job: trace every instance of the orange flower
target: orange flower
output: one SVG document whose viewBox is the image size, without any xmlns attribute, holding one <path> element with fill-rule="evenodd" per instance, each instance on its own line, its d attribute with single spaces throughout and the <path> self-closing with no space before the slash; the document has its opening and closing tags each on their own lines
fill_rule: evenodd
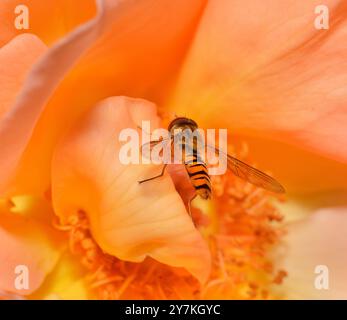
<svg viewBox="0 0 347 320">
<path fill-rule="evenodd" d="M 108 299 L 147 298 L 293 298 L 298 287 L 308 293 L 305 297 L 320 297 L 319 293 L 308 292 L 315 265 L 329 265 L 334 276 L 329 297 L 345 297 L 347 290 L 337 279 L 345 278 L 346 259 L 323 250 L 317 232 L 323 222 L 322 238 L 329 236 L 331 248 L 346 249 L 346 240 L 331 235 L 332 228 L 343 228 L 346 223 L 343 213 L 347 173 L 346 164 L 347 155 L 343 147 L 347 134 L 344 127 L 346 94 L 344 87 L 346 64 L 343 58 L 347 50 L 343 40 L 347 30 L 342 18 L 347 11 L 344 2 L 330 0 L 330 31 L 313 29 L 314 9 L 318 1 L 298 2 L 269 0 L 264 2 L 214 0 L 171 1 L 131 0 L 69 1 L 51 1 L 47 4 L 34 0 L 27 0 L 31 22 L 30 34 L 17 34 L 10 21 L 15 0 L 0 4 L 1 19 L 8 27 L 0 29 L 0 63 L 2 67 L 0 102 L 0 190 L 3 199 L 0 208 L 0 239 L 1 243 L 0 292 L 33 298 L 104 298 Z M 120 146 L 118 135 L 123 128 L 136 128 L 145 119 L 157 128 L 170 120 L 175 113 L 195 119 L 202 128 L 228 128 L 231 134 L 230 152 L 273 172 L 288 189 L 288 202 L 282 205 L 264 191 L 236 179 L 230 173 L 213 179 L 214 197 L 211 202 L 194 202 L 193 222 L 184 207 L 192 190 L 179 167 L 160 179 L 141 185 L 136 182 L 159 171 L 155 165 L 122 165 L 117 158 Z M 13 286 L 16 265 L 28 265 L 31 280 L 29 289 L 21 290 Z M 308 212 L 337 205 L 341 209 L 322 209 L 307 219 Z M 283 216 L 288 220 L 288 235 L 283 237 Z M 312 234 L 318 239 L 308 247 L 304 244 Z M 305 260 L 305 273 L 299 274 L 299 260 Z M 281 240 L 287 246 L 281 256 Z M 271 285 L 283 283 L 279 290 Z"/>
</svg>

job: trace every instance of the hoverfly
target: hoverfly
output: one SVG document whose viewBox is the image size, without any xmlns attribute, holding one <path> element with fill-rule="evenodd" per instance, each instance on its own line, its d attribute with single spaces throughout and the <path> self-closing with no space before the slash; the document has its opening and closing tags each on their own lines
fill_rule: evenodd
<svg viewBox="0 0 347 320">
<path fill-rule="evenodd" d="M 195 194 L 188 204 L 190 209 L 191 202 L 198 196 L 206 200 L 211 198 L 212 190 L 210 176 L 208 172 L 207 165 L 202 159 L 200 151 L 198 150 L 196 141 L 194 141 L 189 145 L 183 141 L 182 148 L 184 151 L 184 160 L 183 162 L 192 184 L 195 190 Z M 227 157 L 227 167 L 233 174 L 254 185 L 275 193 L 284 193 L 285 189 L 280 183 L 270 176 L 227 154 L 223 154 Z M 168 130 L 170 134 L 168 139 L 155 140 L 143 145 L 142 150 L 147 145 L 150 150 L 155 146 L 161 144 L 163 148 L 169 141 L 172 149 L 174 146 L 174 136 L 187 129 L 193 132 L 198 129 L 198 125 L 194 120 L 184 117 L 178 117 L 169 124 Z M 161 174 L 138 182 L 141 184 L 156 179 L 164 175 L 167 164 L 164 164 Z M 211 147 L 207 145 L 207 147 L 212 148 L 217 155 L 223 152 L 216 147 Z"/>
</svg>

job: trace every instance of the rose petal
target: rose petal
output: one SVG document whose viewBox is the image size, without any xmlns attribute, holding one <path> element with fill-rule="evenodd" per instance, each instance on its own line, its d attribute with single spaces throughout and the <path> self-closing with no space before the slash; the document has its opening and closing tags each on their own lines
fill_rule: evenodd
<svg viewBox="0 0 347 320">
<path fill-rule="evenodd" d="M 29 34 L 24 34 L 14 38 L 12 41 L 0 49 L 0 85 L 1 89 L 0 96 L 0 119 L 10 108 L 15 101 L 16 97 L 18 94 L 31 67 L 46 50 L 46 46 L 36 36 Z"/>
<path fill-rule="evenodd" d="M 47 44 L 50 44 L 70 31 L 75 27 L 95 15 L 96 8 L 94 0 L 58 0 L 60 1 L 24 0 L 20 1 L 16 0 L 5 0 L 0 2 L 0 19 L 1 23 L 0 34 L 0 47 L 8 42 L 15 36 L 23 32 L 29 32 L 36 35 Z M 15 8 L 24 5 L 29 9 L 29 30 L 18 30 L 15 26 L 15 19 L 21 15 L 15 12 Z"/>
<path fill-rule="evenodd" d="M 47 206 L 36 206 L 32 208 L 27 208 L 26 211 L 35 210 L 35 214 L 24 212 L 19 213 L 11 212 L 9 208 L 0 207 L 0 241 L 1 245 L 0 256 L 0 291 L 3 291 L 20 295 L 29 295 L 39 288 L 47 275 L 51 272 L 58 260 L 62 251 L 64 238 L 62 234 L 54 229 L 47 223 L 46 218 L 53 215 Z M 14 280 L 21 275 L 16 273 L 16 266 L 27 266 L 29 273 L 29 289 L 24 289 L 16 288 Z M 39 214 L 44 214 L 45 218 L 39 219 L 33 218 L 33 215 L 38 215 L 37 209 L 44 210 Z"/>
<path fill-rule="evenodd" d="M 12 152 L 18 148 L 18 138 L 21 138 L 20 131 L 20 119 L 11 117 L 12 107 L 32 65 L 43 55 L 46 50 L 46 46 L 36 36 L 29 34 L 24 34 L 14 38 L 10 43 L 0 49 L 0 85 L 2 89 L 0 93 L 0 131 L 3 124 L 10 121 L 12 125 L 6 128 L 1 138 L 1 149 L 3 156 L 0 162 L 0 174 L 3 179 L 6 175 L 6 161 L 10 166 L 10 161 L 21 155 L 13 154 L 14 158 L 9 154 L 5 156 L 6 152 Z M 27 112 L 19 111 L 23 120 L 31 113 L 29 109 Z M 10 188 L 9 183 L 6 187 Z M 9 195 L 10 190 L 7 190 Z"/>
<path fill-rule="evenodd" d="M 279 260 L 278 266 L 284 269 L 289 273 L 283 284 L 278 289 L 286 298 L 293 299 L 347 299 L 347 239 L 345 235 L 345 231 L 347 227 L 347 207 L 337 207 L 335 208 L 320 209 L 303 221 L 291 224 L 288 229 L 288 234 L 284 240 L 285 245 L 277 251 L 277 257 Z M 322 289 L 319 285 L 319 277 L 322 273 L 318 266 L 328 267 L 328 289 Z"/>
<path fill-rule="evenodd" d="M 302 1 L 278 0 L 255 1 L 249 0 L 243 1 L 215 0 L 208 3 L 198 32 L 179 79 L 176 92 L 170 103 L 171 111 L 193 117 L 204 127 L 227 127 L 239 132 L 276 139 L 300 146 L 341 161 L 347 162 L 347 148 L 341 148 L 347 138 L 346 124 L 347 120 L 347 92 L 345 84 L 347 80 L 347 48 L 345 44 L 347 33 L 346 23 L 347 3 L 343 1 L 329 0 L 324 3 L 330 10 L 330 30 L 318 30 L 313 27 L 316 16 L 314 8 L 322 3 L 317 0 Z"/>
<path fill-rule="evenodd" d="M 56 150 L 53 162 L 53 198 L 55 210 L 64 223 L 69 215 L 79 210 L 85 211 L 89 217 L 93 236 L 104 251 L 124 260 L 136 262 L 143 261 L 147 255 L 170 266 L 184 267 L 202 282 L 206 280 L 210 267 L 210 257 L 207 245 L 195 227 L 185 208 L 183 203 L 168 175 L 141 185 L 138 181 L 157 174 L 161 166 L 138 164 L 122 165 L 119 160 L 119 154 L 122 143 L 117 139 L 121 130 L 127 128 L 136 128 L 140 124 L 139 119 L 150 120 L 153 127 L 159 124 L 154 105 L 142 100 L 118 97 L 105 100 L 88 113 L 86 117 L 70 132 Z"/>
<path fill-rule="evenodd" d="M 42 193 L 49 187 L 50 177 L 50 161 L 55 144 L 60 137 L 86 110 L 105 97 L 125 92 L 134 96 L 159 96 L 165 92 L 165 87 L 177 69 L 204 5 L 205 0 L 179 1 L 159 1 L 153 0 L 129 1 L 99 0 L 99 16 L 77 29 L 57 44 L 35 65 L 26 82 L 19 98 L 7 118 L 0 123 L 0 141 L 2 157 L 0 163 L 0 192 L 25 193 Z M 10 191 L 8 186 L 10 178 L 14 181 Z M 16 137 L 15 144 L 12 137 Z M 65 76 L 63 83 L 59 84 Z"/>
</svg>

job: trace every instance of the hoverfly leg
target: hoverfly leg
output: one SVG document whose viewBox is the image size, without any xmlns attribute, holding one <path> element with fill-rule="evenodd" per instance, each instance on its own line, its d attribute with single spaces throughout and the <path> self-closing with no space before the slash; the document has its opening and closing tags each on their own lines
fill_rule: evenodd
<svg viewBox="0 0 347 320">
<path fill-rule="evenodd" d="M 166 163 L 163 167 L 162 172 L 158 175 L 144 180 L 138 181 L 139 184 L 143 184 L 142 183 L 157 179 L 158 178 L 162 177 L 164 175 L 166 167 L 167 167 L 167 165 Z"/>
</svg>

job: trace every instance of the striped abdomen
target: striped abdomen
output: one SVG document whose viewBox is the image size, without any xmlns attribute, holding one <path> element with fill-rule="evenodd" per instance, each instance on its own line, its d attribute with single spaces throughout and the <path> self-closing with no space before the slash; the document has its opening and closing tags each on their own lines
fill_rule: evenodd
<svg viewBox="0 0 347 320">
<path fill-rule="evenodd" d="M 198 154 L 197 150 L 192 150 L 194 151 L 185 155 L 185 165 L 187 172 L 194 187 L 197 195 L 204 199 L 209 199 L 211 195 L 211 186 L 210 177 L 208 173 L 208 170 L 205 163 L 201 159 Z"/>
</svg>

